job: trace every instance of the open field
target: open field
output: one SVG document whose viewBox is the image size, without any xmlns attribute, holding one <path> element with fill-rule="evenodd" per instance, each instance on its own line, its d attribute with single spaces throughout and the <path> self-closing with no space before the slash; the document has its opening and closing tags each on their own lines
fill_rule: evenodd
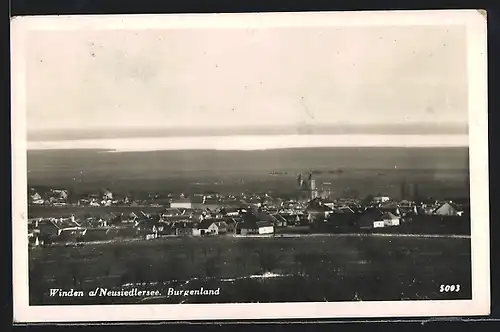
<svg viewBox="0 0 500 332">
<path fill-rule="evenodd" d="M 198 238 L 166 238 L 155 240 L 86 245 L 82 247 L 57 247 L 37 248 L 30 250 L 30 304 L 137 303 L 141 298 L 74 298 L 48 297 L 49 288 L 57 288 L 89 290 L 101 287 L 112 289 L 120 289 L 143 282 L 139 289 L 160 289 L 164 294 L 169 287 L 188 290 L 203 287 L 207 289 L 222 288 L 219 296 L 160 297 L 142 301 L 148 303 L 258 302 L 328 301 L 422 299 L 466 299 L 471 297 L 471 287 L 470 240 L 457 238 L 427 238 L 362 236 L 308 236 L 287 238 L 236 238 L 230 237 Z M 452 293 L 440 293 L 440 284 L 460 284 L 460 291 Z"/>
<path fill-rule="evenodd" d="M 314 176 L 320 188 L 326 181 L 334 196 L 342 197 L 380 193 L 395 196 L 399 195 L 401 183 L 405 181 L 418 184 L 420 195 L 436 197 L 469 197 L 468 148 L 309 148 L 250 151 L 169 151 L 112 153 L 99 150 L 52 150 L 28 151 L 28 185 L 40 187 L 64 187 L 78 193 L 98 190 L 105 187 L 121 194 L 143 191 L 152 191 L 170 193 L 215 191 L 220 193 L 267 192 L 283 195 L 291 194 L 296 188 L 296 177 L 299 172 L 318 171 Z M 280 175 L 269 175 L 273 172 L 281 172 Z"/>
</svg>

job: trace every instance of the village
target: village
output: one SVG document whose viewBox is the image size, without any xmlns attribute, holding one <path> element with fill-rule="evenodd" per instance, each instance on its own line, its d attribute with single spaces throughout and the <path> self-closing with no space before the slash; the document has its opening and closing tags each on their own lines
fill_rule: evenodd
<svg viewBox="0 0 500 332">
<path fill-rule="evenodd" d="M 82 244 L 92 242 L 137 239 L 149 240 L 164 237 L 195 237 L 218 236 L 247 237 L 271 237 L 291 235 L 373 232 L 396 232 L 426 234 L 457 233 L 470 234 L 470 215 L 468 203 L 448 200 L 419 200 L 395 199 L 388 196 L 371 196 L 360 198 L 347 198 L 327 199 L 317 192 L 314 181 L 299 179 L 302 196 L 297 199 L 286 199 L 263 194 L 223 195 L 216 193 L 169 195 L 165 198 L 149 193 L 141 199 L 126 196 L 118 198 L 109 189 L 74 200 L 66 189 L 51 189 L 41 195 L 33 188 L 29 188 L 30 196 L 29 204 L 44 209 L 61 210 L 60 216 L 29 216 L 28 225 L 30 246 L 57 244 Z"/>
</svg>

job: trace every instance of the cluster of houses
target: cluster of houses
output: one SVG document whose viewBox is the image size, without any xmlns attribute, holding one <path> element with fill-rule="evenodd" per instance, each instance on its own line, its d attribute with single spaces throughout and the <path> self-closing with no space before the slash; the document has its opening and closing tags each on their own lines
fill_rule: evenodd
<svg viewBox="0 0 500 332">
<path fill-rule="evenodd" d="M 35 188 L 29 188 L 29 204 L 35 206 L 106 206 L 129 205 L 135 202 L 130 197 L 116 198 L 111 191 L 107 190 L 97 193 L 89 193 L 76 198 L 69 195 L 68 190 L 64 189 L 50 189 L 40 194 Z"/>
<path fill-rule="evenodd" d="M 230 208 L 226 213 L 223 209 L 216 212 L 184 209 L 169 208 L 158 214 L 148 214 L 141 211 L 137 213 L 136 212 L 116 214 L 111 213 L 98 218 L 92 217 L 78 220 L 73 216 L 62 218 L 35 218 L 29 220 L 28 225 L 30 243 L 34 245 L 46 244 L 56 242 L 85 242 L 132 238 L 152 239 L 164 236 L 205 236 L 228 235 L 238 236 L 259 235 L 274 235 L 275 228 L 272 222 L 259 219 L 257 215 L 240 208 L 236 213 Z"/>
<path fill-rule="evenodd" d="M 316 199 L 311 201 L 306 209 L 308 219 L 312 222 L 321 222 L 325 223 L 332 222 L 338 224 L 340 220 L 355 220 L 358 228 L 378 228 L 394 226 L 398 226 L 404 222 L 418 220 L 442 219 L 444 217 L 462 217 L 467 218 L 469 214 L 468 207 L 468 203 L 459 204 L 453 201 L 438 201 L 434 200 L 418 202 L 404 200 L 398 202 L 394 201 L 389 197 L 382 196 L 380 197 L 374 197 L 372 201 L 363 206 L 357 201 L 351 199 L 343 202 L 337 201 L 324 201 L 320 199 Z"/>
<path fill-rule="evenodd" d="M 32 187 L 29 191 L 28 200 L 30 205 L 46 205 L 59 206 L 63 206 L 67 205 L 68 199 L 68 191 L 64 189 L 51 189 L 42 196 L 35 190 Z"/>
<path fill-rule="evenodd" d="M 133 195 L 115 195 L 112 191 L 105 189 L 96 192 L 75 194 L 69 195 L 67 189 L 51 189 L 41 194 L 34 188 L 29 188 L 29 205 L 42 206 L 63 206 L 86 207 L 143 207 L 147 206 L 158 207 L 169 207 L 183 209 L 210 209 L 214 210 L 222 207 L 233 206 L 240 206 L 243 204 L 248 204 L 253 206 L 270 205 L 277 205 L 281 204 L 282 200 L 273 198 L 267 195 L 248 195 L 243 193 L 237 196 L 231 195 L 222 195 L 215 193 L 194 194 L 189 196 L 182 194 L 178 196 L 171 194 L 146 193 L 140 197 L 133 197 Z"/>
<path fill-rule="evenodd" d="M 278 200 L 265 195 L 261 197 L 248 197 L 244 200 L 231 197 L 232 201 L 228 202 L 216 196 L 199 195 L 197 199 L 182 197 L 171 202 L 161 213 L 145 213 L 139 208 L 127 213 L 106 213 L 96 217 L 76 218 L 72 216 L 60 218 L 35 218 L 29 220 L 29 242 L 35 245 L 53 242 L 85 242 L 132 238 L 151 239 L 168 236 L 192 236 L 196 237 L 211 236 L 271 236 L 303 227 L 312 232 L 330 232 L 340 228 L 353 230 L 374 229 L 388 227 L 396 227 L 408 222 L 418 222 L 422 220 L 440 220 L 444 218 L 458 218 L 466 220 L 469 214 L 467 203 L 461 204 L 450 201 L 429 201 L 423 202 L 401 201 L 397 202 L 388 197 L 375 197 L 365 205 L 354 199 L 340 199 L 334 201 L 316 198 L 307 202 Z M 111 193 L 106 198 L 113 199 Z"/>
</svg>

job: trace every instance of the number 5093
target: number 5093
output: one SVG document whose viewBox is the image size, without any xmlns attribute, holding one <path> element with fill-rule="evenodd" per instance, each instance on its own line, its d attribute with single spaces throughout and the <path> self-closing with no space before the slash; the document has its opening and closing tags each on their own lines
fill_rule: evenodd
<svg viewBox="0 0 500 332">
<path fill-rule="evenodd" d="M 440 285 L 440 292 L 442 293 L 455 292 L 459 292 L 460 290 L 460 285 L 458 284 L 454 285 Z"/>
</svg>

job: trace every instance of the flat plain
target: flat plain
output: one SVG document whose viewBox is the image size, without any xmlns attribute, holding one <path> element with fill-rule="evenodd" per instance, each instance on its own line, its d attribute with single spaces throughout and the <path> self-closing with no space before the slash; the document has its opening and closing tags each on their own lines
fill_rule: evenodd
<svg viewBox="0 0 500 332">
<path fill-rule="evenodd" d="M 74 192 L 87 192 L 107 188 L 118 194 L 136 192 L 192 193 L 213 191 L 220 193 L 269 193 L 281 196 L 292 195 L 296 190 L 296 174 L 313 170 L 319 188 L 326 182 L 333 195 L 339 197 L 382 194 L 399 195 L 401 182 L 418 183 L 420 193 L 425 196 L 453 198 L 469 197 L 468 148 L 306 148 L 289 149 L 246 151 L 186 150 L 182 151 L 112 152 L 101 150 L 38 150 L 28 151 L 28 185 L 51 188 L 64 187 Z"/>
<path fill-rule="evenodd" d="M 165 238 L 149 241 L 136 241 L 106 244 L 89 244 L 82 247 L 63 247 L 37 248 L 30 251 L 30 292 L 32 305 L 45 304 L 177 303 L 275 302 L 407 300 L 430 299 L 466 299 L 471 297 L 471 285 L 470 240 L 457 238 L 410 238 L 379 236 L 351 236 L 334 235 L 285 238 L 235 238 L 231 237 L 195 238 Z M 130 298 L 96 298 L 88 297 L 76 298 L 48 297 L 50 288 L 74 289 L 87 291 L 100 287 L 118 290 L 133 288 L 159 290 L 166 296 L 148 299 Z M 208 289 L 222 288 L 220 296 L 204 296 L 170 297 L 166 295 L 169 287 L 186 290 L 203 288 Z M 460 291 L 451 293 L 439 292 L 441 285 L 460 285 Z"/>
</svg>

